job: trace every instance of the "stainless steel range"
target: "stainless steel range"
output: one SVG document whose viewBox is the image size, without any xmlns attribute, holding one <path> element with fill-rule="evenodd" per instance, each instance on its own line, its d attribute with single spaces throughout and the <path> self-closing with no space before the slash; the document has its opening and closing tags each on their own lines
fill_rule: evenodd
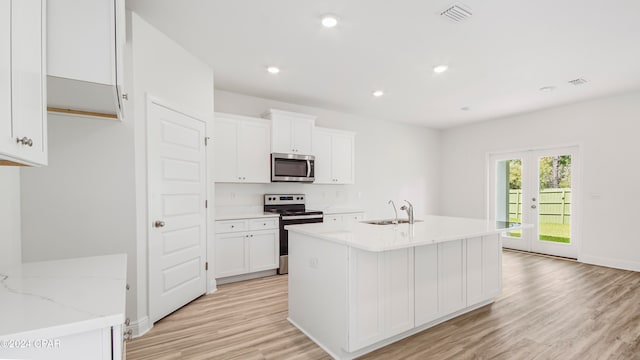
<svg viewBox="0 0 640 360">
<path fill-rule="evenodd" d="M 323 211 L 310 211 L 305 208 L 305 194 L 264 194 L 264 211 L 267 213 L 276 213 L 280 214 L 280 233 L 279 237 L 280 249 L 280 257 L 278 274 L 288 274 L 288 231 L 283 228 L 288 225 L 311 223 L 319 223 L 323 222 Z"/>
</svg>

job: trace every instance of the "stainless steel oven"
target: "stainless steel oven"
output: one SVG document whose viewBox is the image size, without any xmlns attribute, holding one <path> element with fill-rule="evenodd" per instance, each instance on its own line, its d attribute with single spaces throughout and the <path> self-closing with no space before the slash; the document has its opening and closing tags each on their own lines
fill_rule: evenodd
<svg viewBox="0 0 640 360">
<path fill-rule="evenodd" d="M 305 205 L 305 194 L 264 194 L 264 211 L 267 213 L 276 213 L 280 215 L 279 249 L 280 251 L 278 274 L 288 274 L 288 232 L 284 226 L 311 223 L 323 223 L 323 211 L 306 210 Z"/>
<path fill-rule="evenodd" d="M 287 154 L 279 153 L 271 153 L 271 182 L 313 182 L 315 178 L 314 175 L 314 167 L 315 157 L 311 155 Z"/>
</svg>

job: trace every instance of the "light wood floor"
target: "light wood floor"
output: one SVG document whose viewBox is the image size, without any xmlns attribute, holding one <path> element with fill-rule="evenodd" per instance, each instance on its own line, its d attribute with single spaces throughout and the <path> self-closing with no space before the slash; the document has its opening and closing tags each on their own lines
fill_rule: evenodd
<svg viewBox="0 0 640 360">
<path fill-rule="evenodd" d="M 444 323 L 367 355 L 363 359 L 614 359 L 640 359 L 640 273 L 606 268 L 516 252 L 504 251 L 503 293 L 495 303 Z M 157 323 L 149 333 L 128 343 L 127 360 L 200 359 L 329 359 L 328 355 L 287 322 L 287 276 L 275 276 L 267 278 L 220 286 L 217 293 L 200 298 Z"/>
</svg>

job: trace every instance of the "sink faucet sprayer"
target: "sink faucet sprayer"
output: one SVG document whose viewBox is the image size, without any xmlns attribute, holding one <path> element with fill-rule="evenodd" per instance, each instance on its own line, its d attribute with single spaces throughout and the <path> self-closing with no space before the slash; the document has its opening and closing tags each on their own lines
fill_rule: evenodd
<svg viewBox="0 0 640 360">
<path fill-rule="evenodd" d="M 399 209 L 407 211 L 408 216 L 409 224 L 414 224 L 414 215 L 413 206 L 409 201 L 405 200 L 404 200 L 408 205 L 409 203 L 409 207 L 408 207 L 405 205 L 404 205 Z M 397 213 L 396 215 L 396 220 L 397 218 Z"/>
<path fill-rule="evenodd" d="M 398 224 L 398 215 L 396 207 L 394 202 L 392 201 L 394 200 L 389 200 L 388 204 L 391 204 L 393 207 L 395 213 L 395 217 L 394 224 Z"/>
</svg>

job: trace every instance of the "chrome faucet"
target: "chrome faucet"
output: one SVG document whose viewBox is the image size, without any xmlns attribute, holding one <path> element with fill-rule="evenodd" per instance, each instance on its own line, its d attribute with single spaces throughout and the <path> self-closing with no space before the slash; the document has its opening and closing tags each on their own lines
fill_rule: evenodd
<svg viewBox="0 0 640 360">
<path fill-rule="evenodd" d="M 409 224 L 414 224 L 414 212 L 413 205 L 409 202 L 410 201 L 404 200 L 408 205 L 409 203 L 409 207 L 408 207 L 405 205 L 404 205 L 399 209 L 406 211 L 407 211 Z"/>
<path fill-rule="evenodd" d="M 395 219 L 393 223 L 396 224 L 398 224 L 398 215 L 396 207 L 394 202 L 392 201 L 394 200 L 389 200 L 388 204 L 391 204 L 393 207 L 395 214 Z"/>
</svg>

